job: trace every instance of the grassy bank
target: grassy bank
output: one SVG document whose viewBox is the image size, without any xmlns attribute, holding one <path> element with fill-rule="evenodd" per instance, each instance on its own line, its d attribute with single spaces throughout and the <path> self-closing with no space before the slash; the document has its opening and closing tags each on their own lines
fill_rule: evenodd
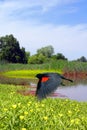
<svg viewBox="0 0 87 130">
<path fill-rule="evenodd" d="M 4 85 L 1 85 L 0 83 L 0 130 L 86 130 L 87 128 L 87 107 L 87 103 L 85 102 L 79 102 L 66 99 L 53 99 L 49 98 L 42 101 L 41 102 L 36 99 L 35 97 L 27 96 L 23 96 L 19 94 L 18 94 L 15 92 L 23 86 Z"/>
<path fill-rule="evenodd" d="M 70 62 L 66 61 L 60 60 L 57 61 L 53 60 L 54 61 L 49 61 L 49 63 L 41 64 L 0 64 L 0 72 L 6 71 L 17 70 L 60 70 L 64 72 L 66 71 L 70 71 L 75 72 L 73 71 L 77 72 L 75 71 L 80 72 L 82 71 L 83 72 L 87 72 L 87 62 L 80 62 L 68 61 Z"/>
<path fill-rule="evenodd" d="M 8 71 L 3 73 L 4 76 L 16 78 L 35 78 L 36 74 L 40 73 L 49 72 L 53 72 L 62 73 L 62 71 L 60 70 L 46 70 L 42 69 L 44 70 L 22 70 Z"/>
<path fill-rule="evenodd" d="M 15 84 L 29 84 L 29 79 L 34 79 L 36 74 L 38 73 L 49 72 L 57 72 L 63 74 L 67 77 L 70 77 L 74 79 L 76 77 L 80 78 L 81 79 L 85 79 L 87 78 L 86 73 L 87 75 L 87 63 L 81 62 L 71 62 L 60 60 L 57 61 L 53 60 L 48 63 L 42 64 L 7 64 L 9 63 L 5 64 L 0 64 L 0 83 Z"/>
</svg>

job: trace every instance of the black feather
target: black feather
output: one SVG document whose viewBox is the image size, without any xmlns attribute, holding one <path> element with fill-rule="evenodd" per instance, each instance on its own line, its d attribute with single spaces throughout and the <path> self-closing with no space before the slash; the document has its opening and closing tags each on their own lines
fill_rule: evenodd
<svg viewBox="0 0 87 130">
<path fill-rule="evenodd" d="M 36 96 L 40 99 L 46 98 L 49 94 L 56 90 L 58 86 L 62 84 L 62 79 L 67 80 L 71 82 L 74 82 L 70 79 L 68 79 L 61 75 L 57 73 L 44 73 L 40 74 L 37 74 L 36 77 L 39 78 L 39 83 L 38 81 L 36 92 Z M 43 77 L 46 77 L 44 78 L 48 77 L 48 80 L 44 81 L 46 80 L 43 81 Z"/>
</svg>

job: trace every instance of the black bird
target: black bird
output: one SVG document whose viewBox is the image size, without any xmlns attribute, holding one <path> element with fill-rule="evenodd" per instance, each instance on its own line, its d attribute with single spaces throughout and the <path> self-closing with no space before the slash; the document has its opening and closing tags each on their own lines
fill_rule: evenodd
<svg viewBox="0 0 87 130">
<path fill-rule="evenodd" d="M 47 96 L 48 95 L 54 91 L 55 90 L 56 90 L 59 85 L 62 85 L 62 79 L 67 80 L 71 82 L 74 82 L 70 79 L 66 78 L 63 76 L 57 73 L 39 73 L 41 74 L 37 74 L 36 77 L 39 78 L 39 81 L 37 85 L 36 94 L 37 98 L 40 99 L 46 98 Z"/>
</svg>

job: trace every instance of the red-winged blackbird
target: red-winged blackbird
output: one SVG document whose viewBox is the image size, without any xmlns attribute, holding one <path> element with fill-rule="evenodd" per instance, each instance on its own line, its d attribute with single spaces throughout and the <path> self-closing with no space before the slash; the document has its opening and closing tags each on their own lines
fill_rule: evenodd
<svg viewBox="0 0 87 130">
<path fill-rule="evenodd" d="M 40 99 L 46 98 L 47 96 L 48 95 L 53 92 L 53 91 L 57 89 L 58 86 L 62 84 L 62 79 L 67 80 L 71 82 L 74 82 L 70 79 L 68 79 L 61 75 L 57 73 L 40 73 L 42 74 L 37 74 L 36 77 L 39 78 L 39 81 L 37 85 L 36 94 L 37 98 Z"/>
</svg>

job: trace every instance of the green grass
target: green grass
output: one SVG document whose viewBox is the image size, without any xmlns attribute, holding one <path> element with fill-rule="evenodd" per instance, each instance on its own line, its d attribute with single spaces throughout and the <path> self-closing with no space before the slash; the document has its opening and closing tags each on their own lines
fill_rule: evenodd
<svg viewBox="0 0 87 130">
<path fill-rule="evenodd" d="M 8 71 L 3 73 L 4 76 L 16 78 L 35 78 L 36 74 L 46 72 L 55 72 L 62 73 L 61 70 L 56 71 L 54 70 L 16 70 L 14 71 Z"/>
<path fill-rule="evenodd" d="M 75 71 L 79 72 L 83 71 L 81 72 L 87 72 L 87 62 L 79 62 L 71 61 L 67 62 L 69 61 L 57 60 L 59 61 L 55 60 L 52 60 L 47 63 L 43 64 L 7 64 L 9 63 L 5 64 L 0 64 L 0 72 L 8 71 L 15 70 L 56 70 L 54 71 L 59 70 L 60 70 L 64 72 L 67 71 L 77 72 Z"/>
<path fill-rule="evenodd" d="M 69 74 L 69 73 L 73 74 L 74 77 L 76 73 L 76 77 L 78 72 L 79 73 L 84 74 L 84 77 L 86 73 L 87 75 L 87 62 L 76 62 L 74 61 L 70 62 L 72 61 L 67 62 L 69 61 L 57 60 L 59 61 L 55 60 L 51 60 L 51 61 L 48 62 L 50 63 L 40 64 L 9 64 L 11 63 L 7 64 L 9 63 L 4 64 L 0 64 L 0 83 L 15 84 L 29 84 L 29 80 L 28 82 L 29 79 L 34 79 L 36 74 L 38 73 L 49 72 L 57 72 L 63 74 Z M 81 78 L 82 80 L 82 77 Z"/>
<path fill-rule="evenodd" d="M 22 86 L 6 85 L 7 84 L 3 85 L 0 84 L 0 130 L 87 130 L 87 102 L 80 102 L 74 101 L 67 99 L 52 99 L 50 98 L 39 101 L 34 97 L 30 96 L 23 96 L 19 94 L 16 93 L 17 90 L 22 88 Z"/>
</svg>

